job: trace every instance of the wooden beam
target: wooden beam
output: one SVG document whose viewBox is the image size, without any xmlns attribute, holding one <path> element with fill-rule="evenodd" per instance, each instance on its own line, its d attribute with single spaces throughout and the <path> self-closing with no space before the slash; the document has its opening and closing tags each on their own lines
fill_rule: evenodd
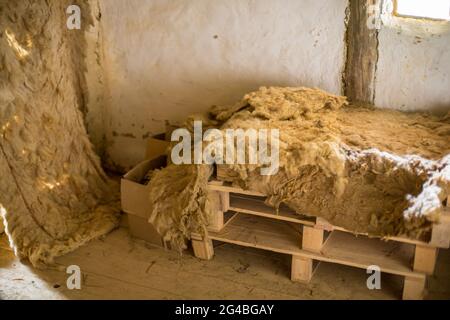
<svg viewBox="0 0 450 320">
<path fill-rule="evenodd" d="M 312 227 L 304 226 L 303 228 L 302 245 L 302 249 L 314 252 L 320 253 L 322 249 L 324 240 L 324 231 L 325 230 Z"/>
<path fill-rule="evenodd" d="M 421 272 L 431 275 L 434 273 L 435 266 L 437 257 L 438 249 L 434 247 L 416 245 L 415 249 L 413 269 L 414 271 Z"/>
<path fill-rule="evenodd" d="M 424 294 L 425 290 L 426 278 L 417 278 L 405 277 L 404 283 L 403 294 L 403 300 L 419 300 L 423 299 Z"/>
<path fill-rule="evenodd" d="M 375 96 L 375 80 L 376 66 L 378 59 L 378 31 L 374 22 L 375 17 L 369 6 L 375 5 L 377 0 L 349 0 L 347 35 L 347 58 L 344 79 L 344 92 L 350 101 L 357 102 L 373 103 Z"/>
<path fill-rule="evenodd" d="M 226 212 L 229 210 L 230 206 L 230 193 L 228 192 L 219 192 L 220 196 L 221 207 L 221 211 Z"/>
<path fill-rule="evenodd" d="M 213 258 L 214 254 L 213 244 L 211 239 L 207 238 L 206 239 L 200 240 L 192 239 L 192 245 L 194 253 L 195 256 L 200 259 L 205 260 L 210 260 Z"/>
<path fill-rule="evenodd" d="M 208 231 L 219 232 L 223 229 L 224 225 L 224 212 L 228 211 L 227 207 L 229 207 L 229 193 L 226 192 L 210 191 L 209 196 L 209 200 L 211 203 L 212 208 L 211 209 L 211 215 L 209 216 Z"/>
<path fill-rule="evenodd" d="M 215 232 L 219 232 L 223 229 L 224 225 L 224 214 L 223 212 L 218 210 L 214 210 L 211 214 L 209 218 L 208 230 L 211 231 Z"/>
<path fill-rule="evenodd" d="M 447 207 L 443 208 L 439 219 L 439 223 L 433 225 L 432 233 L 430 243 L 429 241 L 430 246 L 442 248 L 450 248 L 450 196 L 447 200 Z"/>
<path fill-rule="evenodd" d="M 313 260 L 309 258 L 305 258 L 298 256 L 294 255 L 292 256 L 291 273 L 291 280 L 294 281 L 298 282 L 307 283 L 311 280 L 313 272 Z"/>
</svg>

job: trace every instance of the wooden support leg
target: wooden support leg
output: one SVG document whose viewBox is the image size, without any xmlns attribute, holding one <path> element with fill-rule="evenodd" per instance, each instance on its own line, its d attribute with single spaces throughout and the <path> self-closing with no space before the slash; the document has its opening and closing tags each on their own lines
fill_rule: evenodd
<svg viewBox="0 0 450 320">
<path fill-rule="evenodd" d="M 194 253 L 195 256 L 200 259 L 205 260 L 210 260 L 213 258 L 214 252 L 213 244 L 211 239 L 207 238 L 202 240 L 192 239 L 192 245 Z"/>
<path fill-rule="evenodd" d="M 433 225 L 432 233 L 431 238 L 430 245 L 437 247 L 444 248 L 450 248 L 450 197 L 448 197 L 446 201 L 447 208 L 441 211 L 441 215 L 439 219 L 440 220 L 438 224 Z"/>
<path fill-rule="evenodd" d="M 219 192 L 221 206 L 221 210 L 222 212 L 226 212 L 229 210 L 230 206 L 230 196 L 229 192 Z"/>
<path fill-rule="evenodd" d="M 423 299 L 425 289 L 426 279 L 425 277 L 421 278 L 419 278 L 405 277 L 404 283 L 403 294 L 403 300 L 419 300 Z"/>
<path fill-rule="evenodd" d="M 304 226 L 303 228 L 302 245 L 302 249 L 304 249 L 313 252 L 320 252 L 322 248 L 324 239 L 324 231 L 325 230 L 312 227 Z"/>
<path fill-rule="evenodd" d="M 434 273 L 435 266 L 437 257 L 438 249 L 433 247 L 416 245 L 415 250 L 413 269 L 414 271 L 421 272 L 431 275 Z"/>
<path fill-rule="evenodd" d="M 308 258 L 305 258 L 293 255 L 292 257 L 291 272 L 291 280 L 293 281 L 307 283 L 311 281 L 313 270 L 313 260 Z"/>
<path fill-rule="evenodd" d="M 210 217 L 209 225 L 208 226 L 208 230 L 211 231 L 216 232 L 220 232 L 222 229 L 224 225 L 224 214 L 222 211 L 216 210 L 215 210 Z"/>
<path fill-rule="evenodd" d="M 212 192 L 210 196 L 210 200 L 215 204 L 215 207 L 209 221 L 208 230 L 215 232 L 219 232 L 223 229 L 224 225 L 224 212 L 229 210 L 229 192 Z"/>
</svg>

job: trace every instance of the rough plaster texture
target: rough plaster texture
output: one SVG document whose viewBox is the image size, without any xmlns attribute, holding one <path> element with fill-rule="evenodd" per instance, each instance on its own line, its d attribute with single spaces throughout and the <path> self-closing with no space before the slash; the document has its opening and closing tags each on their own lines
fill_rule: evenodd
<svg viewBox="0 0 450 320">
<path fill-rule="evenodd" d="M 299 85 L 316 86 L 333 93 L 341 93 L 341 77 L 345 56 L 345 11 L 348 1 L 303 0 L 295 1 L 250 1 L 164 1 L 134 0 L 125 2 L 120 0 L 90 0 L 94 8 L 98 8 L 99 23 L 88 31 L 88 58 L 89 112 L 86 117 L 89 132 L 96 149 L 105 159 L 109 167 L 124 170 L 144 157 L 145 137 L 164 131 L 165 121 L 178 121 L 192 113 L 208 109 L 211 105 L 232 103 L 245 93 L 263 85 Z M 450 101 L 448 90 L 450 85 L 450 32 L 445 32 L 433 22 L 420 22 L 415 19 L 398 19 L 382 26 L 379 35 L 379 59 L 376 67 L 375 84 L 375 103 L 378 107 L 405 110 L 429 110 L 437 108 L 449 109 Z"/>
<path fill-rule="evenodd" d="M 379 33 L 379 58 L 377 66 L 375 96 L 375 105 L 379 107 L 406 110 L 424 110 L 443 109 L 450 110 L 450 22 L 446 23 L 447 28 L 439 28 L 439 32 L 434 32 L 437 26 L 443 24 L 432 21 L 425 21 L 414 19 L 398 19 L 394 23 L 383 25 Z"/>
<path fill-rule="evenodd" d="M 233 103 L 245 93 L 264 85 L 316 86 L 337 94 L 341 92 L 341 74 L 343 69 L 345 53 L 344 41 L 346 0 L 279 0 L 184 1 L 140 0 L 104 0 L 100 1 L 104 46 L 106 82 L 106 109 L 105 116 L 107 151 L 110 166 L 121 168 L 130 166 L 143 158 L 145 149 L 145 137 L 162 131 L 166 120 L 174 121 L 183 119 L 194 112 L 205 111 L 212 105 Z"/>
</svg>

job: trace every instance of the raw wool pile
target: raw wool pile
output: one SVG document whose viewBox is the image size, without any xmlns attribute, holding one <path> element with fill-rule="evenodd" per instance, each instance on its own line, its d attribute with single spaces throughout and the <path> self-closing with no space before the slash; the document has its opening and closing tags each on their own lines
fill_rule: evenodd
<svg viewBox="0 0 450 320">
<path fill-rule="evenodd" d="M 0 203 L 4 206 L 3 220 L 11 245 L 19 257 L 28 259 L 36 266 L 51 263 L 55 257 L 71 251 L 90 240 L 111 231 L 118 223 L 118 195 L 100 166 L 99 158 L 94 154 L 83 123 L 83 116 L 79 110 L 84 107 L 83 84 L 84 78 L 83 74 L 84 30 L 88 25 L 89 7 L 86 1 L 69 1 L 21 0 L 21 1 L 0 1 L 0 178 Z M 66 26 L 66 8 L 72 4 L 78 4 L 82 9 L 83 19 L 82 30 L 68 30 Z"/>
<path fill-rule="evenodd" d="M 348 106 L 344 98 L 330 95 L 322 91 L 304 88 L 262 88 L 258 91 L 248 94 L 244 99 L 248 107 L 230 118 L 222 128 L 276 128 L 280 130 L 280 171 L 274 176 L 260 176 L 258 168 L 244 165 L 226 165 L 233 174 L 232 181 L 242 186 L 268 195 L 267 203 L 276 207 L 283 202 L 299 213 L 321 217 L 333 224 L 358 233 L 366 233 L 376 236 L 405 236 L 416 239 L 426 239 L 433 223 L 438 221 L 443 202 L 450 192 L 450 116 L 439 118 L 431 115 L 412 113 L 408 114 L 389 110 L 374 109 L 362 106 Z"/>
<path fill-rule="evenodd" d="M 208 165 L 174 165 L 169 158 L 167 167 L 161 170 L 153 170 L 150 177 L 149 186 L 150 202 L 151 206 L 149 210 L 149 222 L 153 224 L 157 230 L 163 237 L 164 241 L 170 243 L 172 247 L 180 250 L 185 248 L 185 241 L 191 237 L 191 233 L 205 234 L 206 230 L 212 210 L 216 210 L 219 199 L 217 194 L 209 190 L 208 185 L 209 179 L 213 173 L 214 166 Z M 206 114 L 195 114 L 187 118 L 182 127 L 190 131 L 193 138 L 194 128 L 194 121 L 202 121 L 204 131 L 213 128 L 220 126 L 220 122 Z"/>
<path fill-rule="evenodd" d="M 208 223 L 209 214 L 214 204 L 212 196 L 208 190 L 207 183 L 212 173 L 213 167 L 208 165 L 169 165 L 166 169 L 155 171 L 150 180 L 150 202 L 152 205 L 152 213 L 149 220 L 163 237 L 165 242 L 170 242 L 172 247 L 180 249 L 185 248 L 185 239 L 190 237 L 191 232 L 205 234 Z"/>
<path fill-rule="evenodd" d="M 278 173 L 272 176 L 261 176 L 259 165 L 224 165 L 229 173 L 229 180 L 242 187 L 267 194 L 267 204 L 277 207 L 283 202 L 299 213 L 321 217 L 336 225 L 357 233 L 367 233 L 374 236 L 402 235 L 417 239 L 426 239 L 433 223 L 438 221 L 442 202 L 450 192 L 450 117 L 439 118 L 431 115 L 413 113 L 409 114 L 360 106 L 348 106 L 345 98 L 332 95 L 316 89 L 264 87 L 258 91 L 247 94 L 242 101 L 230 107 L 214 107 L 210 113 L 211 121 L 218 123 L 225 122 L 219 129 L 247 129 L 272 128 L 280 130 L 280 165 Z M 170 211 L 170 223 L 162 217 L 167 213 L 157 208 L 181 207 L 197 199 L 198 195 L 194 192 L 191 199 L 172 197 L 167 203 L 162 196 L 151 210 L 151 218 L 160 232 L 170 238 L 175 237 L 178 243 L 181 236 L 189 238 L 191 232 L 198 232 L 204 229 L 204 224 L 212 207 L 202 207 L 198 200 L 196 206 L 201 213 Z M 185 169 L 172 165 L 168 169 L 160 171 L 152 193 L 173 175 Z M 199 184 L 202 195 L 207 194 L 206 182 L 210 175 L 202 175 Z M 179 191 L 189 183 L 177 180 Z M 193 170 L 188 182 L 197 178 Z M 247 153 L 257 151 L 246 149 Z"/>
</svg>

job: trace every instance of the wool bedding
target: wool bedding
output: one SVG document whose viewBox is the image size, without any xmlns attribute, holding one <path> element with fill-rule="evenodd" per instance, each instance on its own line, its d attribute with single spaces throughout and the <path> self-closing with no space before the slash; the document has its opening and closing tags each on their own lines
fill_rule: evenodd
<svg viewBox="0 0 450 320">
<path fill-rule="evenodd" d="M 20 1 L 0 1 L 0 206 L 0 216 L 12 247 L 18 257 L 29 259 L 34 266 L 42 266 L 52 263 L 55 257 L 70 252 L 92 239 L 104 235 L 119 224 L 118 187 L 111 182 L 104 172 L 89 140 L 80 110 L 85 107 L 84 70 L 83 53 L 85 46 L 84 30 L 88 27 L 89 7 L 87 1 L 47 1 L 24 0 Z M 66 8 L 72 4 L 78 4 L 86 14 L 82 30 L 72 32 L 66 28 Z"/>
<path fill-rule="evenodd" d="M 357 233 L 367 233 L 373 236 L 404 236 L 414 239 L 427 240 L 433 224 L 438 222 L 443 202 L 450 193 L 450 114 L 439 116 L 421 113 L 404 113 L 396 111 L 377 109 L 362 105 L 349 105 L 344 97 L 332 95 L 317 89 L 266 87 L 248 94 L 240 101 L 231 107 L 214 107 L 207 116 L 200 118 L 210 127 L 216 127 L 223 131 L 227 129 L 278 129 L 280 133 L 279 170 L 275 175 L 261 176 L 259 165 L 233 164 L 223 165 L 228 173 L 228 179 L 238 186 L 267 194 L 266 204 L 276 207 L 283 203 L 301 214 L 324 218 L 333 224 Z M 183 246 L 183 239 L 188 238 L 192 232 L 205 232 L 209 214 L 217 199 L 208 191 L 207 183 L 213 172 L 211 165 L 187 165 L 179 166 L 171 164 L 168 168 L 153 173 L 150 192 L 151 203 L 150 220 L 165 238 L 179 246 Z M 191 129 L 192 118 L 185 125 Z M 184 178 L 173 179 L 178 175 Z"/>
</svg>

